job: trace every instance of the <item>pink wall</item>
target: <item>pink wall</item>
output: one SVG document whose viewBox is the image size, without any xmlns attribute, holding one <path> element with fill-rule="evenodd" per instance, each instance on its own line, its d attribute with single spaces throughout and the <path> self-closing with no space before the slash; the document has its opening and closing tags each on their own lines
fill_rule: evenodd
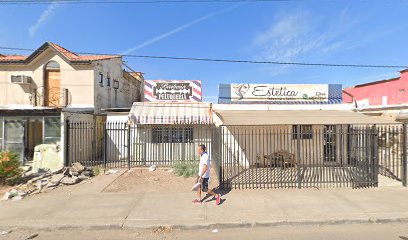
<svg viewBox="0 0 408 240">
<path fill-rule="evenodd" d="M 354 96 L 354 98 L 358 101 L 365 99 L 369 99 L 370 106 L 382 105 L 382 100 L 383 96 L 387 96 L 387 105 L 408 104 L 408 69 L 401 73 L 401 77 L 391 80 L 383 82 L 368 84 L 363 86 L 359 86 L 343 89 L 347 92 Z M 352 101 L 351 97 L 343 93 L 343 102 L 350 102 Z"/>
</svg>

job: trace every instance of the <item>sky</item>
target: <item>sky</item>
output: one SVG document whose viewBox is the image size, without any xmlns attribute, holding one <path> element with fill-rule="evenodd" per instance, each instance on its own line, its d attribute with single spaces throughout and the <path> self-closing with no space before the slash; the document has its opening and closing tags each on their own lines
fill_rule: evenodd
<svg viewBox="0 0 408 240">
<path fill-rule="evenodd" d="M 205 58 L 318 63 L 394 65 L 408 65 L 408 0 L 296 0 L 275 2 L 183 3 L 127 4 L 61 4 L 55 3 L 27 5 L 10 5 L 0 4 L 0 47 L 37 48 L 46 41 L 54 42 L 74 52 L 85 52 Z M 391 78 L 399 76 L 399 68 L 349 68 L 292 66 L 151 59 L 125 57 L 124 59 L 134 70 L 143 72 L 146 79 L 202 80 L 204 101 L 217 102 L 218 85 L 222 83 L 268 83 L 285 84 L 340 83 L 345 87 L 367 82 Z M 29 54 L 29 52 L 9 51 L 0 49 L 0 53 Z"/>
</svg>

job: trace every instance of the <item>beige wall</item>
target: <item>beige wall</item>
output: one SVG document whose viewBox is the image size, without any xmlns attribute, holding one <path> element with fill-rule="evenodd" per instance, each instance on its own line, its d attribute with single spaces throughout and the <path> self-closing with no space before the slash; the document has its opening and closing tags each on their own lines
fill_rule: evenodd
<svg viewBox="0 0 408 240">
<path fill-rule="evenodd" d="M 28 65 L 20 66 L 0 66 L 0 82 L 2 95 L 0 93 L 0 106 L 13 107 L 26 107 L 33 106 L 35 98 L 33 92 L 38 92 L 38 105 L 41 106 L 42 102 L 40 96 L 44 94 L 44 67 L 49 61 L 54 60 L 60 64 L 61 78 L 61 89 L 65 88 L 69 90 L 71 102 L 70 103 L 70 107 L 93 107 L 93 71 L 91 65 L 85 66 L 72 66 L 55 52 L 47 49 L 43 54 Z M 26 75 L 32 77 L 33 84 L 22 85 L 11 83 L 11 75 Z"/>
<path fill-rule="evenodd" d="M 67 108 L 95 108 L 95 113 L 99 113 L 101 109 L 113 107 L 122 108 L 130 108 L 133 102 L 142 101 L 143 91 L 143 76 L 138 80 L 128 74 L 124 75 L 121 58 L 115 58 L 104 60 L 94 61 L 90 64 L 78 65 L 71 65 L 56 52 L 50 49 L 48 49 L 28 65 L 24 65 L 20 66 L 16 65 L 0 65 L 0 107 L 21 108 L 31 108 L 36 101 L 38 106 L 42 106 L 43 102 L 44 88 L 44 67 L 49 61 L 54 60 L 60 64 L 61 80 L 61 89 L 68 89 L 69 93 L 69 103 Z M 25 75 L 31 77 L 33 82 L 30 84 L 17 84 L 11 83 L 11 75 Z M 114 89 L 114 81 L 119 81 L 119 89 Z M 99 82 L 100 77 L 99 73 L 102 73 L 104 77 L 102 85 Z M 110 86 L 107 86 L 107 79 L 109 75 L 110 81 Z M 61 104 L 63 102 L 61 96 Z"/>
<path fill-rule="evenodd" d="M 95 82 L 95 101 L 96 109 L 117 108 L 130 108 L 134 102 L 141 101 L 142 99 L 141 91 L 143 88 L 143 79 L 138 80 L 132 77 L 128 74 L 123 72 L 122 65 L 122 60 L 119 58 L 113 58 L 113 59 L 97 61 L 93 63 L 95 70 L 94 74 Z M 115 81 L 119 81 L 119 88 L 114 88 Z M 100 84 L 100 74 L 103 74 L 103 82 Z M 110 81 L 110 86 L 108 86 L 108 78 Z M 127 74 L 125 77 L 124 74 Z"/>
</svg>

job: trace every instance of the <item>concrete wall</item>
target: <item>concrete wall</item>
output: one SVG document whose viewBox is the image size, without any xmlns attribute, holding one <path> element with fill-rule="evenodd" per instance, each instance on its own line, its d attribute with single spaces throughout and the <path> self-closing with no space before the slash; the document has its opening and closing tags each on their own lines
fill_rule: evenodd
<svg viewBox="0 0 408 240">
<path fill-rule="evenodd" d="M 100 112 L 99 109 L 114 108 L 130 108 L 134 102 L 142 101 L 143 81 L 143 77 L 141 74 L 138 80 L 137 78 L 122 70 L 122 58 L 111 58 L 113 59 L 97 61 L 93 63 L 95 69 L 94 73 L 95 83 L 95 101 L 96 113 Z M 102 83 L 100 82 L 101 78 L 101 73 L 103 77 Z"/>
<path fill-rule="evenodd" d="M 37 103 L 40 107 L 42 104 L 42 97 L 44 94 L 44 67 L 49 61 L 53 60 L 59 63 L 61 75 L 61 89 L 64 88 L 68 89 L 70 94 L 70 107 L 94 107 L 93 101 L 94 95 L 93 89 L 94 79 L 92 65 L 76 66 L 71 65 L 67 62 L 59 55 L 54 51 L 48 49 L 28 65 L 18 66 L 0 66 L 0 83 L 1 87 L 0 102 L 0 106 L 13 107 L 32 107 L 36 99 L 33 92 L 37 93 Z M 31 84 L 22 85 L 11 83 L 11 75 L 26 75 L 32 78 L 33 83 Z"/>
</svg>

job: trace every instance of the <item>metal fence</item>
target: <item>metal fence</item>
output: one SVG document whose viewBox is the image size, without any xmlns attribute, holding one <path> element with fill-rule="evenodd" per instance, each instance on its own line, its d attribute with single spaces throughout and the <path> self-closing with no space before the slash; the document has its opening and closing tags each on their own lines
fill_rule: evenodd
<svg viewBox="0 0 408 240">
<path fill-rule="evenodd" d="M 68 159 L 67 164 L 71 164 L 74 162 L 79 162 L 87 166 L 91 166 L 100 165 L 106 167 L 114 167 L 116 168 L 125 167 L 129 168 L 137 166 L 165 165 L 169 166 L 178 161 L 191 161 L 198 160 L 197 151 L 199 144 L 205 144 L 211 157 L 212 151 L 213 127 L 208 125 L 159 125 L 130 125 L 125 121 L 121 121 L 97 122 L 92 120 L 66 121 L 67 141 L 66 159 Z"/>
<path fill-rule="evenodd" d="M 400 181 L 405 183 L 405 169 L 404 160 L 407 149 L 406 142 L 407 138 L 406 129 L 406 125 L 392 125 L 378 126 L 377 130 L 378 132 L 378 139 L 379 161 L 379 173 L 384 176 L 390 178 L 394 180 Z"/>
<path fill-rule="evenodd" d="M 223 188 L 255 188 L 328 187 L 370 187 L 377 186 L 378 182 L 377 132 L 375 127 L 365 126 L 323 125 L 309 125 L 287 126 L 221 126 L 221 182 Z"/>
<path fill-rule="evenodd" d="M 99 165 L 105 167 L 126 168 L 155 165 L 171 166 L 178 161 L 198 161 L 197 149 L 200 144 L 205 144 L 212 160 L 212 164 L 216 169 L 221 187 L 226 188 L 266 188 L 341 187 L 377 187 L 379 174 L 406 184 L 407 133 L 405 125 L 369 126 L 343 125 L 302 125 L 240 126 L 180 125 L 129 125 L 124 121 L 75 120 L 66 122 L 65 130 L 66 144 L 66 164 L 80 162 L 87 166 Z"/>
</svg>

